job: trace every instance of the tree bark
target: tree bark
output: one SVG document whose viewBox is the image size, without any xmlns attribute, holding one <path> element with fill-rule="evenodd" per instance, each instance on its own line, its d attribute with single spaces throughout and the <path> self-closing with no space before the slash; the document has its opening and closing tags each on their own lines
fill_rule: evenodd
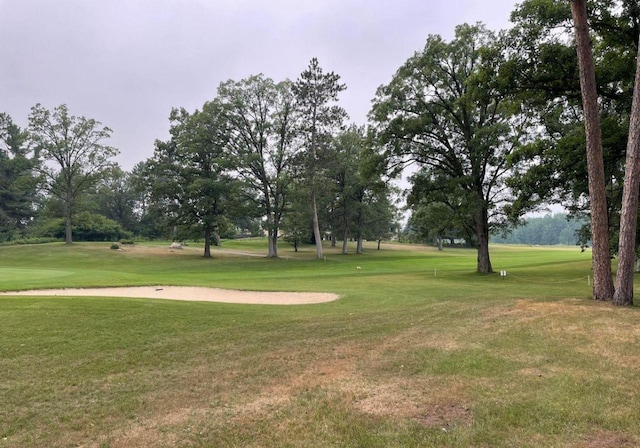
<svg viewBox="0 0 640 448">
<path fill-rule="evenodd" d="M 342 253 L 344 255 L 346 255 L 348 252 L 348 246 L 349 232 L 347 228 L 345 228 L 343 236 Z"/>
<path fill-rule="evenodd" d="M 606 196 L 605 191 L 604 165 L 594 63 L 593 60 L 585 0 L 570 0 L 571 8 L 575 31 L 585 123 L 587 163 L 591 216 L 593 283 L 593 299 L 608 301 L 612 299 L 614 294 L 614 287 L 611 272 L 611 267 Z"/>
<path fill-rule="evenodd" d="M 72 244 L 72 200 L 71 196 L 68 191 L 66 197 L 64 206 L 65 212 L 65 244 Z"/>
<path fill-rule="evenodd" d="M 204 255 L 203 253 L 204 258 L 211 258 L 211 239 L 212 233 L 211 228 L 207 225 L 204 230 Z"/>
<path fill-rule="evenodd" d="M 320 233 L 317 208 L 316 194 L 314 190 L 312 193 L 312 216 L 313 230 L 317 252 L 317 258 L 322 260 L 323 256 L 322 240 Z"/>
<path fill-rule="evenodd" d="M 278 252 L 277 245 L 278 241 L 278 216 L 277 195 L 275 195 L 275 200 L 276 204 L 272 208 L 272 200 L 268 186 L 266 181 L 264 181 L 263 191 L 266 208 L 267 225 L 268 247 L 268 258 L 278 258 Z M 266 179 L 266 176 L 262 176 L 262 179 Z"/>
<path fill-rule="evenodd" d="M 277 241 L 278 237 L 277 232 L 270 228 L 268 231 L 268 258 L 278 258 Z"/>
<path fill-rule="evenodd" d="M 489 252 L 489 235 L 488 212 L 485 206 L 481 206 L 479 211 L 476 213 L 475 224 L 477 241 L 478 245 L 477 252 L 477 272 L 484 273 L 493 273 Z"/>
<path fill-rule="evenodd" d="M 614 305 L 633 306 L 634 263 L 635 259 L 638 201 L 640 186 L 640 42 L 639 44 L 636 72 L 627 146 L 622 208 L 620 222 L 618 267 L 616 277 L 616 286 L 613 301 Z"/>
<path fill-rule="evenodd" d="M 357 238 L 356 254 L 362 254 L 363 252 L 363 238 L 361 233 L 359 231 Z"/>
</svg>

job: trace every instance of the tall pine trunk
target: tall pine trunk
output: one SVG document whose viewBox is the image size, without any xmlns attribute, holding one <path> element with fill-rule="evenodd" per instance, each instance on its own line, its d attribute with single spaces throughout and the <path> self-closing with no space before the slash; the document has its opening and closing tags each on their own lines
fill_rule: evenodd
<svg viewBox="0 0 640 448">
<path fill-rule="evenodd" d="M 592 253 L 593 275 L 593 299 L 608 301 L 612 299 L 614 294 L 614 287 L 611 272 L 608 219 L 606 198 L 603 155 L 594 64 L 591 45 L 585 0 L 570 0 L 575 32 L 585 124 L 588 179 L 591 215 Z"/>
<path fill-rule="evenodd" d="M 312 218 L 313 230 L 317 252 L 317 258 L 322 260 L 323 254 L 322 241 L 320 233 L 317 206 L 315 187 L 313 187 L 315 191 L 312 191 Z"/>
<path fill-rule="evenodd" d="M 622 205 L 620 223 L 618 268 L 616 278 L 616 288 L 613 298 L 613 303 L 617 305 L 633 305 L 634 268 L 636 241 L 638 198 L 640 186 L 640 41 L 639 43 L 634 90 L 628 137 Z"/>
</svg>

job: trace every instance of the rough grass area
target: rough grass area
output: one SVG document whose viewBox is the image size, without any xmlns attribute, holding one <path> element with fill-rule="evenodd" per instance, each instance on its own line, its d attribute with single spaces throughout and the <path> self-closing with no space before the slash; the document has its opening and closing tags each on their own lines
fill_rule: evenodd
<svg viewBox="0 0 640 448">
<path fill-rule="evenodd" d="M 640 317 L 638 308 L 620 309 L 589 300 L 590 255 L 574 248 L 493 247 L 494 269 L 507 271 L 507 277 L 474 274 L 475 252 L 464 250 L 437 251 L 420 247 L 385 246 L 379 252 L 369 248 L 363 256 L 342 256 L 328 248 L 327 261 L 315 261 L 312 247 L 296 253 L 284 248 L 282 260 L 263 259 L 264 241 L 235 242 L 215 251 L 213 260 L 202 259 L 200 246 L 172 252 L 167 245 L 145 245 L 112 252 L 107 244 L 25 246 L 0 248 L 0 290 L 63 287 L 163 284 L 215 286 L 241 289 L 323 291 L 341 294 L 340 300 L 326 304 L 278 307 L 115 298 L 1 297 L 0 309 L 0 447 L 82 446 L 87 447 L 426 447 L 632 447 L 640 445 Z"/>
</svg>

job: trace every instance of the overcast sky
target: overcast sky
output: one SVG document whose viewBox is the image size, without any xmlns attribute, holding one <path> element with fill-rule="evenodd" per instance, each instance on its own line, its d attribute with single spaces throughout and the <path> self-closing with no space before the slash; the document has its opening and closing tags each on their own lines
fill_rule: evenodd
<svg viewBox="0 0 640 448">
<path fill-rule="evenodd" d="M 30 108 L 38 102 L 50 109 L 65 102 L 72 114 L 97 119 L 114 131 L 109 143 L 122 151 L 117 160 L 126 171 L 152 155 L 154 140 L 168 138 L 168 117 L 172 107 L 184 107 L 191 112 L 214 97 L 218 84 L 229 79 L 239 80 L 260 72 L 277 81 L 287 78 L 295 80 L 313 57 L 317 57 L 322 68 L 340 75 L 347 88 L 341 95 L 341 103 L 355 123 L 364 124 L 377 87 L 390 81 L 396 70 L 416 51 L 422 49 L 428 34 L 439 34 L 449 41 L 457 24 L 483 22 L 492 30 L 508 28 L 510 14 L 518 0 L 72 0 L 0 0 L 0 112 L 6 112 L 22 127 L 26 126 Z"/>
</svg>

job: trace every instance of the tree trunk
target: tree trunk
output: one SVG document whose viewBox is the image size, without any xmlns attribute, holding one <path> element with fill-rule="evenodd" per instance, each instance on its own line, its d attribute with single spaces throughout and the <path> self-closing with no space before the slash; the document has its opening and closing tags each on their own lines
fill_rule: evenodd
<svg viewBox="0 0 640 448">
<path fill-rule="evenodd" d="M 488 211 L 485 206 L 481 206 L 479 211 L 476 214 L 476 220 L 475 224 L 477 241 L 478 245 L 477 252 L 477 272 L 484 273 L 493 273 L 489 252 L 489 234 L 488 215 Z"/>
<path fill-rule="evenodd" d="M 277 247 L 278 239 L 278 234 L 279 220 L 278 205 L 272 206 L 271 201 L 272 201 L 269 189 L 266 187 L 262 190 L 265 198 L 267 223 L 268 245 L 268 258 L 278 258 L 278 252 Z M 276 197 L 276 203 L 277 201 L 277 195 Z"/>
<path fill-rule="evenodd" d="M 363 252 L 363 238 L 361 233 L 359 232 L 357 236 L 357 242 L 356 253 L 358 254 L 362 254 Z"/>
<path fill-rule="evenodd" d="M 211 239 L 212 233 L 211 228 L 207 225 L 204 230 L 204 258 L 211 258 Z"/>
<path fill-rule="evenodd" d="M 345 255 L 348 253 L 348 246 L 349 232 L 347 228 L 345 227 L 343 238 L 342 250 L 342 254 Z"/>
<path fill-rule="evenodd" d="M 618 268 L 616 278 L 616 287 L 612 302 L 616 305 L 633 305 L 634 266 L 636 243 L 636 239 L 638 204 L 638 198 L 640 186 L 640 42 L 639 44 L 635 81 L 627 147 L 622 207 L 620 223 Z"/>
<path fill-rule="evenodd" d="M 65 244 L 72 244 L 72 211 L 71 200 L 68 194 L 65 205 Z"/>
<path fill-rule="evenodd" d="M 381 248 L 381 239 L 378 239 L 377 244 L 377 250 L 379 251 Z"/>
<path fill-rule="evenodd" d="M 614 288 L 611 270 L 610 250 L 608 234 L 608 219 L 605 189 L 604 166 L 599 114 L 594 65 L 589 30 L 585 0 L 570 0 L 576 36 L 576 41 L 585 124 L 588 178 L 591 214 L 593 281 L 593 293 L 594 299 L 607 301 L 612 299 L 614 294 Z"/>
<path fill-rule="evenodd" d="M 312 193 L 312 214 L 313 230 L 317 252 L 317 258 L 322 260 L 323 254 L 322 241 L 320 233 L 318 217 L 316 195 L 315 190 Z"/>
<path fill-rule="evenodd" d="M 277 241 L 278 237 L 277 232 L 277 230 L 274 230 L 271 226 L 268 231 L 268 258 L 278 258 Z"/>
<path fill-rule="evenodd" d="M 436 240 L 438 251 L 443 251 L 443 239 L 441 236 L 437 236 L 436 239 Z"/>
</svg>

